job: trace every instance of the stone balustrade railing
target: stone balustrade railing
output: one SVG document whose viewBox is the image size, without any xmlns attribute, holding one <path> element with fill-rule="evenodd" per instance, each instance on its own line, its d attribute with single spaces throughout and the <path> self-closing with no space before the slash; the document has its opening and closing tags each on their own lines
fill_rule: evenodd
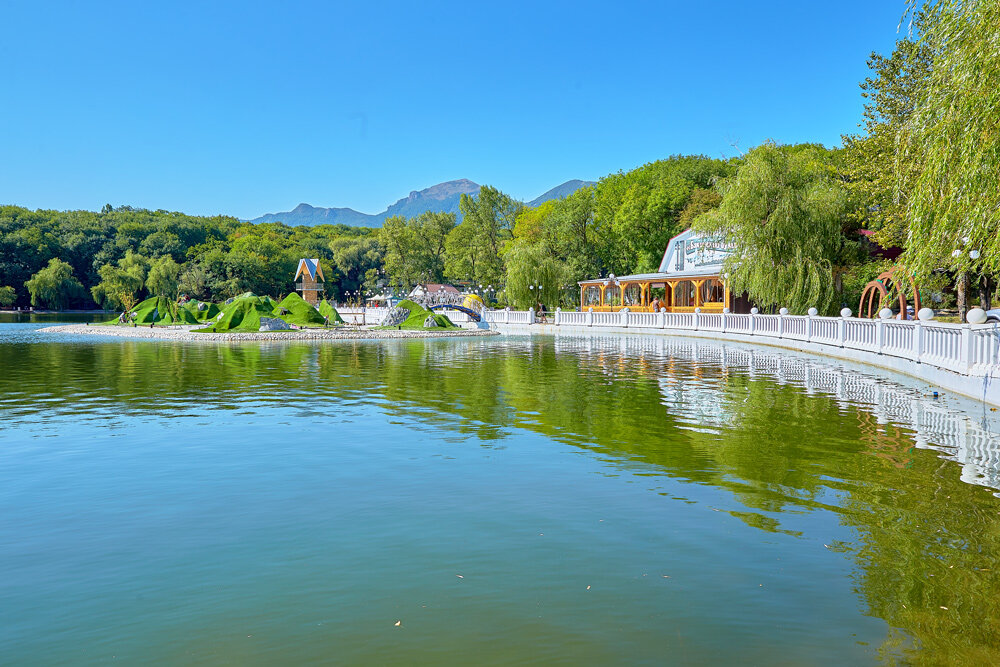
<svg viewBox="0 0 1000 667">
<path fill-rule="evenodd" d="M 976 325 L 914 320 L 872 319 L 810 315 L 765 314 L 634 312 L 624 309 L 618 312 L 570 311 L 558 310 L 548 318 L 548 323 L 558 327 L 596 327 L 630 329 L 649 331 L 658 330 L 697 331 L 799 341 L 826 346 L 863 351 L 917 362 L 965 375 L 979 376 L 1000 374 L 1000 326 L 992 324 Z M 531 325 L 537 322 L 533 308 L 527 311 L 497 310 L 483 312 L 484 321 L 490 324 L 510 324 Z"/>
</svg>

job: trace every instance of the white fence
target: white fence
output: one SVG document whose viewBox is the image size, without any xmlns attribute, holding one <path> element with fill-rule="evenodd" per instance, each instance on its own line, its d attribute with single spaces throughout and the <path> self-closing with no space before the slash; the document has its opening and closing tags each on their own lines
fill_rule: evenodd
<svg viewBox="0 0 1000 667">
<path fill-rule="evenodd" d="M 930 321 L 914 321 L 782 315 L 714 313 L 658 313 L 621 311 L 617 312 L 577 312 L 556 310 L 546 321 L 557 326 L 630 328 L 646 330 L 679 330 L 727 333 L 748 336 L 787 339 L 856 350 L 914 361 L 965 375 L 983 376 L 1000 374 L 1000 327 L 992 324 L 985 325 L 953 324 Z M 483 312 L 484 321 L 491 324 L 533 324 L 539 321 L 532 309 L 527 311 L 497 310 Z"/>
</svg>

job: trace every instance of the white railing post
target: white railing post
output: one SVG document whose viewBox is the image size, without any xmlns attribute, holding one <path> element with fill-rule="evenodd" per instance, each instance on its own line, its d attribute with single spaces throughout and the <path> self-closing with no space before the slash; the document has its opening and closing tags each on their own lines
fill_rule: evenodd
<svg viewBox="0 0 1000 667">
<path fill-rule="evenodd" d="M 806 324 L 806 341 L 811 341 L 812 337 L 813 327 L 813 321 L 814 315 L 810 312 L 807 317 Z"/>
<path fill-rule="evenodd" d="M 697 331 L 699 327 L 699 322 L 700 308 L 695 308 L 693 315 L 693 330 Z"/>
<path fill-rule="evenodd" d="M 919 363 L 920 362 L 923 349 L 923 333 L 921 321 L 918 320 L 914 322 L 913 343 L 913 360 Z"/>
<path fill-rule="evenodd" d="M 846 319 L 842 316 L 838 321 L 838 330 L 837 334 L 838 338 L 838 344 L 840 347 L 844 347 L 846 342 Z"/>
<path fill-rule="evenodd" d="M 666 328 L 666 309 L 661 307 L 658 314 L 659 318 L 659 328 Z"/>
<path fill-rule="evenodd" d="M 779 316 L 778 322 L 778 326 L 777 337 L 782 339 L 784 332 L 784 314 L 779 311 L 778 318 Z"/>
<path fill-rule="evenodd" d="M 969 324 L 964 324 L 961 333 L 960 362 L 961 372 L 967 375 L 970 374 L 975 361 L 975 352 L 973 344 L 974 338 Z"/>
<path fill-rule="evenodd" d="M 721 330 L 724 334 L 727 330 L 727 310 L 729 309 L 724 309 L 721 315 Z"/>
<path fill-rule="evenodd" d="M 877 350 L 879 354 L 883 353 L 885 345 L 885 321 L 880 317 L 876 322 L 876 330 Z"/>
<path fill-rule="evenodd" d="M 628 322 L 629 308 L 622 308 L 619 314 L 620 316 L 620 326 L 627 328 L 628 326 Z"/>
<path fill-rule="evenodd" d="M 561 317 L 561 308 L 557 307 L 554 317 L 554 323 L 557 327 L 560 323 Z"/>
<path fill-rule="evenodd" d="M 593 307 L 589 307 L 587 313 L 586 322 L 586 326 L 592 327 L 594 322 L 594 312 Z"/>
<path fill-rule="evenodd" d="M 510 321 L 510 314 L 511 310 L 509 306 L 505 308 L 505 312 L 504 323 L 509 325 Z"/>
<path fill-rule="evenodd" d="M 528 324 L 530 325 L 535 323 L 535 312 L 533 307 L 529 307 L 528 312 Z"/>
<path fill-rule="evenodd" d="M 749 335 L 754 335 L 756 326 L 756 308 L 752 308 L 749 317 Z"/>
</svg>

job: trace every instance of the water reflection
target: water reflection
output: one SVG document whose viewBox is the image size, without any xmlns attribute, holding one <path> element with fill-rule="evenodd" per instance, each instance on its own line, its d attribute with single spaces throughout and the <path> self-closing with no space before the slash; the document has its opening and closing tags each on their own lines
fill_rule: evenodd
<svg viewBox="0 0 1000 667">
<path fill-rule="evenodd" d="M 735 501 L 718 509 L 763 533 L 810 542 L 814 525 L 827 515 L 851 529 L 854 539 L 810 545 L 851 558 L 855 588 L 867 614 L 886 620 L 889 630 L 881 650 L 886 658 L 934 655 L 933 662 L 1000 660 L 999 598 L 1000 521 L 997 500 L 979 487 L 1000 488 L 1000 451 L 996 413 L 959 401 L 932 400 L 918 383 L 897 383 L 857 366 L 789 353 L 698 340 L 627 336 L 272 344 L 191 344 L 49 338 L 19 325 L 0 328 L 0 433 L 29 428 L 35 438 L 62 431 L 71 423 L 95 422 L 115 426 L 140 418 L 158 426 L 180 418 L 206 424 L 267 408 L 282 407 L 290 424 L 297 419 L 350 422 L 371 418 L 372 408 L 383 418 L 440 433 L 469 434 L 482 446 L 501 449 L 522 431 L 540 434 L 605 461 L 604 472 L 626 474 L 644 481 L 644 492 L 681 496 L 669 480 L 721 490 Z"/>
</svg>

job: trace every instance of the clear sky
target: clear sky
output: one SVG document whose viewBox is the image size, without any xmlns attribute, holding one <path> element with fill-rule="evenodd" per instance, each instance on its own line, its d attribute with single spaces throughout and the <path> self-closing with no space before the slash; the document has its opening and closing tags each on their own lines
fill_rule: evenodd
<svg viewBox="0 0 1000 667">
<path fill-rule="evenodd" d="M 100 208 L 104 203 L 249 218 L 307 203 L 319 206 L 347 206 L 373 214 L 411 191 L 458 177 L 493 185 L 525 201 L 570 178 L 592 179 L 679 152 L 730 156 L 770 138 L 783 143 L 812 141 L 834 146 L 859 123 L 862 103 L 857 83 L 865 77 L 868 52 L 892 50 L 904 4 L 893 0 L 658 2 L 253 2 L 180 1 L 64 2 L 2 0 L 0 14 L 0 201 L 36 208 Z"/>
</svg>

